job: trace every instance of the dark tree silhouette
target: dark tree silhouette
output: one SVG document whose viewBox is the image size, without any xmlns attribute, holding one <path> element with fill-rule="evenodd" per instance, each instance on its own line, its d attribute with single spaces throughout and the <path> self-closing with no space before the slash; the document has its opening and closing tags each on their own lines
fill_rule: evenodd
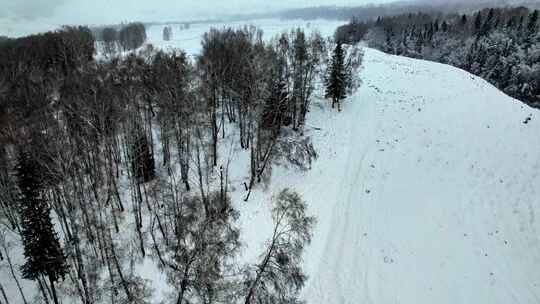
<svg viewBox="0 0 540 304">
<path fill-rule="evenodd" d="M 163 40 L 166 41 L 170 41 L 172 38 L 172 33 L 173 35 L 172 28 L 169 26 L 165 26 L 163 30 Z"/>
<path fill-rule="evenodd" d="M 50 214 L 50 208 L 45 198 L 42 176 L 39 174 L 40 166 L 27 151 L 22 151 L 19 155 L 17 170 L 18 184 L 20 191 L 20 212 L 22 227 L 22 236 L 26 261 L 21 268 L 23 278 L 31 280 L 36 280 L 42 275 L 48 277 L 54 302 L 58 304 L 58 299 L 56 293 L 55 284 L 59 279 L 63 280 L 67 271 L 66 258 L 53 225 Z"/>
<path fill-rule="evenodd" d="M 332 98 L 332 107 L 333 109 L 337 103 L 338 111 L 341 111 L 341 100 L 346 99 L 347 78 L 344 61 L 344 54 L 342 44 L 341 42 L 338 42 L 334 50 L 333 55 L 329 69 L 329 74 L 326 80 L 326 98 Z"/>
<path fill-rule="evenodd" d="M 133 159 L 132 160 L 133 172 L 138 180 L 143 182 L 147 182 L 151 180 L 155 177 L 155 167 L 153 153 L 152 155 L 150 144 L 148 139 L 140 128 L 137 128 L 138 130 L 133 143 L 132 146 Z"/>
<path fill-rule="evenodd" d="M 138 22 L 136 23 L 132 23 L 127 25 L 121 29 L 119 33 L 119 37 L 120 43 L 124 50 L 134 50 L 138 48 L 143 45 L 147 38 L 144 24 Z"/>
<path fill-rule="evenodd" d="M 116 50 L 116 46 L 118 42 L 118 32 L 115 28 L 109 27 L 107 27 L 103 29 L 102 33 L 102 37 L 104 45 L 104 52 L 110 55 Z"/>
</svg>

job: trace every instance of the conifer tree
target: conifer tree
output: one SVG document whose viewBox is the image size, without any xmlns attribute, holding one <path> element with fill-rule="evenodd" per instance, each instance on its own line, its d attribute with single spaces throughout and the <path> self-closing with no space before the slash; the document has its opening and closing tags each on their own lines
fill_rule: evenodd
<svg viewBox="0 0 540 304">
<path fill-rule="evenodd" d="M 467 20 L 468 22 L 467 15 L 465 14 L 463 14 L 460 21 L 461 26 L 464 27 L 467 25 Z"/>
<path fill-rule="evenodd" d="M 155 177 L 155 171 L 154 156 L 153 156 L 149 141 L 145 134 L 143 133 L 144 131 L 137 127 L 135 140 L 132 146 L 132 151 L 133 155 L 132 164 L 133 172 L 138 180 L 144 182 L 148 182 Z"/>
<path fill-rule="evenodd" d="M 476 15 L 474 22 L 474 25 L 475 33 L 479 33 L 481 29 L 482 25 L 482 16 L 480 12 L 479 11 Z"/>
<path fill-rule="evenodd" d="M 22 239 L 24 247 L 25 263 L 21 268 L 23 278 L 31 280 L 36 280 L 42 275 L 49 278 L 51 290 L 55 304 L 59 304 L 56 293 L 55 284 L 60 278 L 63 280 L 67 270 L 66 258 L 53 225 L 50 214 L 50 208 L 45 200 L 43 183 L 38 162 L 33 159 L 28 152 L 23 151 L 19 154 L 18 165 L 16 170 L 20 192 L 20 213 L 22 225 Z"/>
<path fill-rule="evenodd" d="M 537 25 L 539 17 L 539 11 L 537 10 L 535 10 L 530 14 L 529 19 L 527 25 L 528 34 L 530 37 L 534 36 L 537 32 Z"/>
<path fill-rule="evenodd" d="M 448 30 L 448 25 L 446 21 L 443 21 L 441 25 L 441 28 L 443 32 L 447 32 Z"/>
<path fill-rule="evenodd" d="M 325 98 L 332 98 L 332 107 L 333 109 L 337 103 L 338 111 L 341 111 L 341 100 L 346 99 L 347 77 L 345 67 L 343 50 L 342 43 L 338 42 L 334 51 L 329 69 L 329 73 L 326 80 L 326 93 Z"/>
</svg>

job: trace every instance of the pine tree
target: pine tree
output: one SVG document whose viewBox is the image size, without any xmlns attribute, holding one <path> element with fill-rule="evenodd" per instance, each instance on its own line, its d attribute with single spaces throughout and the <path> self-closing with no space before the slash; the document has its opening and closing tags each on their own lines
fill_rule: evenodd
<svg viewBox="0 0 540 304">
<path fill-rule="evenodd" d="M 482 27 L 482 16 L 480 12 L 479 11 L 476 15 L 474 22 L 474 25 L 475 33 L 479 33 Z"/>
<path fill-rule="evenodd" d="M 347 78 L 345 66 L 344 61 L 344 54 L 342 44 L 341 42 L 338 42 L 334 51 L 329 69 L 329 74 L 326 80 L 326 98 L 332 98 L 332 107 L 333 109 L 337 103 L 338 111 L 341 111 L 341 100 L 346 99 Z"/>
<path fill-rule="evenodd" d="M 424 36 L 420 31 L 420 34 L 419 34 L 415 45 L 416 51 L 420 56 L 422 53 L 422 49 L 424 45 Z"/>
<path fill-rule="evenodd" d="M 539 12 L 538 10 L 534 10 L 533 13 L 530 14 L 529 19 L 527 24 L 527 28 L 529 37 L 533 37 L 537 32 L 537 25 L 539 17 Z"/>
<path fill-rule="evenodd" d="M 448 30 L 448 25 L 446 21 L 443 21 L 441 25 L 441 28 L 443 32 L 447 32 Z"/>
<path fill-rule="evenodd" d="M 461 18 L 460 23 L 461 27 L 465 27 L 467 24 L 467 15 L 463 14 Z"/>
<path fill-rule="evenodd" d="M 63 280 L 67 270 L 66 258 L 53 225 L 50 214 L 50 209 L 44 197 L 44 188 L 42 179 L 39 173 L 40 170 L 38 162 L 33 159 L 28 152 L 22 152 L 19 154 L 18 165 L 16 170 L 20 192 L 20 214 L 22 225 L 22 237 L 26 262 L 21 268 L 23 278 L 31 280 L 37 280 L 41 275 L 49 277 L 54 303 L 58 304 L 58 301 L 54 284 L 61 278 Z"/>
<path fill-rule="evenodd" d="M 133 172 L 138 180 L 144 182 L 148 182 L 152 180 L 155 176 L 155 168 L 154 159 L 148 138 L 145 135 L 142 130 L 138 129 L 136 132 L 136 136 L 135 141 L 132 145 L 132 150 L 133 155 L 132 164 Z"/>
<path fill-rule="evenodd" d="M 494 14 L 494 10 L 492 9 L 489 10 L 489 11 L 486 19 L 482 25 L 480 29 L 479 34 L 480 36 L 484 36 L 488 34 L 492 29 L 493 25 Z"/>
<path fill-rule="evenodd" d="M 537 33 L 538 11 L 539 10 L 534 10 L 528 17 L 528 21 L 524 30 L 523 28 L 523 40 L 525 49 L 527 49 L 531 46 L 533 42 L 533 38 L 535 37 Z"/>
</svg>

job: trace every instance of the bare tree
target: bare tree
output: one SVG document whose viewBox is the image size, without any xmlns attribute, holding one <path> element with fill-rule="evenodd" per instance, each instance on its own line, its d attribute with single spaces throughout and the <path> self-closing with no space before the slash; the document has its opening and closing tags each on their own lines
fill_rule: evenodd
<svg viewBox="0 0 540 304">
<path fill-rule="evenodd" d="M 266 250 L 261 256 L 261 262 L 246 271 L 246 281 L 245 304 L 260 303 L 293 303 L 297 302 L 298 293 L 307 278 L 300 266 L 304 247 L 311 241 L 313 226 L 315 222 L 314 218 L 306 215 L 306 205 L 298 194 L 288 189 L 284 189 L 274 199 L 274 206 L 272 210 L 272 217 L 274 221 L 274 227 L 271 239 L 268 242 Z"/>
</svg>

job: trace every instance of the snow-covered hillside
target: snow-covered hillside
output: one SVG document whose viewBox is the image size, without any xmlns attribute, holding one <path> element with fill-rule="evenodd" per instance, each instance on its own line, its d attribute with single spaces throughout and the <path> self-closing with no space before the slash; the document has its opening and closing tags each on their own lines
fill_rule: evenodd
<svg viewBox="0 0 540 304">
<path fill-rule="evenodd" d="M 311 135 L 319 157 L 308 173 L 296 173 L 284 168 L 274 168 L 270 190 L 256 193 L 248 203 L 241 203 L 243 231 L 251 248 L 264 237 L 269 214 L 262 212 L 270 194 L 284 187 L 292 187 L 301 193 L 318 221 L 314 239 L 305 256 L 305 266 L 310 278 L 302 296 L 310 303 L 540 303 L 540 188 L 540 113 L 505 95 L 484 81 L 465 72 L 445 65 L 387 55 L 367 48 L 361 77 L 364 83 L 361 89 L 347 100 L 343 113 L 333 112 L 325 100 L 317 100 L 309 116 L 307 134 Z"/>
<path fill-rule="evenodd" d="M 302 296 L 310 303 L 540 303 L 540 221 L 536 220 L 540 207 L 540 113 L 505 95 L 483 80 L 450 66 L 388 55 L 366 48 L 361 78 L 364 84 L 356 94 L 348 99 L 342 114 L 331 110 L 328 101 L 316 99 L 308 119 L 307 135 L 311 136 L 319 157 L 307 173 L 281 167 L 274 168 L 268 189 L 257 189 L 246 204 L 242 184 L 246 180 L 248 157 L 240 152 L 234 158 L 235 168 L 231 169 L 233 196 L 241 215 L 245 261 L 255 261 L 271 231 L 269 198 L 283 188 L 290 187 L 300 192 L 318 221 L 313 242 L 305 255 L 305 266 L 310 278 Z M 162 48 L 181 47 L 193 56 L 200 51 L 200 36 L 211 27 L 244 26 L 240 23 L 195 25 L 187 30 L 175 31 L 173 41 L 162 41 L 163 25 L 149 28 L 150 43 Z M 297 26 L 320 30 L 324 36 L 331 36 L 339 22 L 318 21 L 310 24 L 300 21 L 259 20 L 254 22 L 268 38 Z"/>
</svg>

